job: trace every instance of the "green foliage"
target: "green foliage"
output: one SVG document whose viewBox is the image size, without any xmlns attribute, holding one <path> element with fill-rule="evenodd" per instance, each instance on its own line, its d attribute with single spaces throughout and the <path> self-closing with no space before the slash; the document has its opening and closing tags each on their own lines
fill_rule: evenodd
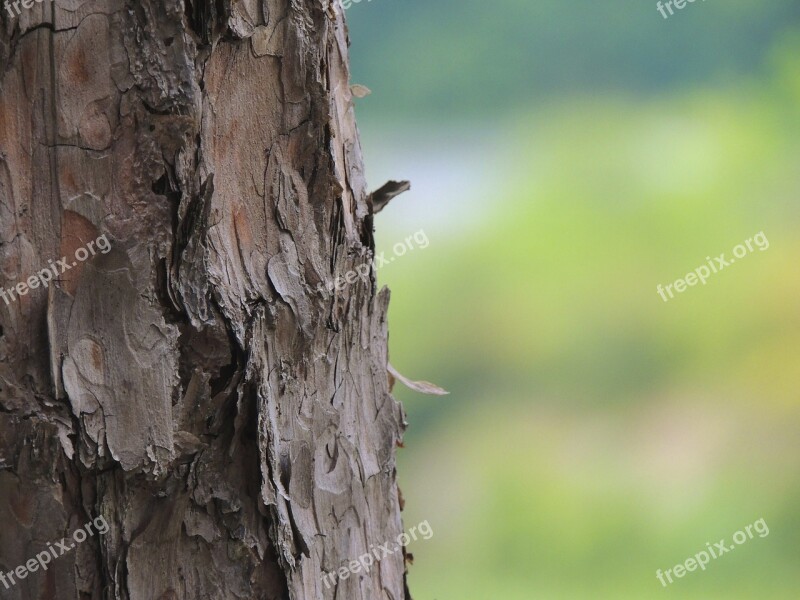
<svg viewBox="0 0 800 600">
<path fill-rule="evenodd" d="M 476 0 L 373 0 L 352 6 L 346 13 L 351 29 L 354 81 L 365 84 L 382 97 L 380 108 L 366 102 L 360 117 L 385 119 L 389 115 L 413 119 L 508 110 L 567 93 L 624 89 L 652 93 L 709 81 L 723 81 L 758 70 L 777 35 L 788 24 L 800 20 L 800 5 L 793 0 L 748 1 L 742 0 L 711 0 L 692 4 L 666 21 L 658 14 L 655 0 L 637 2 L 580 0 L 502 0 L 491 2 Z"/>
<path fill-rule="evenodd" d="M 760 73 L 729 83 L 676 90 L 657 98 L 627 90 L 591 97 L 574 91 L 531 111 L 512 113 L 514 126 L 498 133 L 516 157 L 503 167 L 506 185 L 485 201 L 491 214 L 467 234 L 432 240 L 429 249 L 394 263 L 380 278 L 394 289 L 390 319 L 393 364 L 409 375 L 431 379 L 454 392 L 445 399 L 420 397 L 398 390 L 409 411 L 411 426 L 400 470 L 409 523 L 429 519 L 436 536 L 410 549 L 418 559 L 411 571 L 412 589 L 418 599 L 502 598 L 506 600 L 596 598 L 641 600 L 669 595 L 681 598 L 796 598 L 800 496 L 798 382 L 800 367 L 799 179 L 800 149 L 800 46 L 795 35 L 786 35 L 767 52 Z M 763 516 L 772 531 L 664 589 L 654 576 Z M 655 286 L 669 283 L 762 230 L 771 244 L 665 304 Z M 698 20 L 706 12 L 755 19 L 743 3 L 693 5 Z M 511 4 L 511 8 L 546 21 L 555 3 Z M 500 4 L 468 4 L 485 19 L 499 20 Z M 595 22 L 604 39 L 613 37 L 607 28 L 635 26 L 610 18 Z M 462 31 L 453 23 L 438 28 L 442 44 Z M 568 3 L 559 3 L 561 13 L 580 12 Z M 755 52 L 760 44 L 750 39 L 744 46 Z M 439 4 L 425 10 L 448 14 Z M 759 9 L 761 19 L 777 13 Z M 432 19 L 417 27 L 434 29 Z M 718 37 L 735 35 L 729 26 Z M 366 4 L 351 10 L 375 10 Z"/>
</svg>

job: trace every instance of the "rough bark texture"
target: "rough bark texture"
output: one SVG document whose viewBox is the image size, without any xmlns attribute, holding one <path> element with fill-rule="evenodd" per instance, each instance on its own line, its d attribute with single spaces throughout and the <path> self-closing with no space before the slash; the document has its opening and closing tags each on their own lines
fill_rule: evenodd
<svg viewBox="0 0 800 600">
<path fill-rule="evenodd" d="M 394 454 L 404 427 L 404 413 L 387 388 L 387 291 L 377 293 L 374 277 L 328 293 L 325 286 L 339 275 L 372 261 L 372 206 L 366 189 L 348 79 L 347 34 L 339 1 L 315 0 L 47 0 L 12 17 L 0 11 L 0 287 L 9 288 L 105 234 L 112 249 L 74 266 L 49 285 L 0 304 L 0 569 L 7 573 L 100 514 L 111 524 L 108 534 L 93 537 L 0 594 L 5 599 L 406 599 L 404 553 L 387 556 L 371 571 L 325 586 L 320 577 L 402 533 Z"/>
</svg>

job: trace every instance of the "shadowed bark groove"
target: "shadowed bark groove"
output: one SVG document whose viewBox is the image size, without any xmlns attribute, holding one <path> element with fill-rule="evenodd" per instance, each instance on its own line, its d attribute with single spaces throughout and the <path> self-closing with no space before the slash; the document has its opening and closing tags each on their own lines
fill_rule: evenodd
<svg viewBox="0 0 800 600">
<path fill-rule="evenodd" d="M 404 429 L 404 413 L 389 391 L 387 373 L 387 291 L 377 292 L 374 277 L 328 293 L 327 284 L 343 273 L 373 261 L 372 203 L 367 193 L 349 83 L 346 30 L 340 3 L 312 0 L 54 0 L 0 20 L 0 288 L 11 290 L 62 257 L 76 263 L 55 278 L 0 300 L 0 568 L 6 574 L 100 515 L 110 527 L 7 589 L 0 583 L 0 598 L 153 600 L 186 599 L 406 599 L 404 554 L 387 556 L 371 570 L 325 586 L 320 578 L 402 533 L 394 457 Z M 75 262 L 75 253 L 105 235 L 109 249 Z"/>
</svg>

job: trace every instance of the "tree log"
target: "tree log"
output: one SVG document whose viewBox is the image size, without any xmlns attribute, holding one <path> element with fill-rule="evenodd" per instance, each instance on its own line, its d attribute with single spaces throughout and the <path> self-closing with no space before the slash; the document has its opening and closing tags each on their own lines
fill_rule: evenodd
<svg viewBox="0 0 800 600">
<path fill-rule="evenodd" d="M 0 570 L 14 582 L 0 589 L 0 598 L 153 600 L 186 599 L 406 599 L 404 551 L 384 557 L 369 570 L 326 584 L 322 578 L 403 532 L 394 456 L 406 423 L 401 405 L 391 396 L 387 375 L 387 290 L 377 291 L 374 269 L 373 207 L 367 190 L 349 82 L 348 36 L 340 3 L 321 0 L 46 0 L 28 7 L 0 11 L 0 289 L 0 464 Z M 13 570 L 98 517 L 109 526 L 21 578 Z M 368 264 L 371 276 L 339 290 L 326 287 L 338 276 Z"/>
</svg>

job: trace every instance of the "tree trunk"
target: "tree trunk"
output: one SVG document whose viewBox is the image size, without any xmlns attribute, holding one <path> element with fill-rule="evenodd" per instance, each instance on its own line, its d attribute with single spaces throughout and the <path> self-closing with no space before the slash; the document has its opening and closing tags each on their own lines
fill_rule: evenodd
<svg viewBox="0 0 800 600">
<path fill-rule="evenodd" d="M 28 0 L 0 11 L 0 360 L 0 571 L 0 598 L 26 599 L 407 599 L 404 552 L 392 553 L 356 575 L 323 580 L 321 575 L 344 567 L 402 532 L 394 456 L 404 428 L 403 408 L 391 397 L 387 376 L 387 291 L 377 292 L 373 268 L 373 207 L 366 188 L 349 84 L 347 35 L 340 3 L 317 0 Z M 328 283 L 358 267 L 369 268 L 369 278 L 329 291 Z M 82 542 L 73 532 L 93 521 L 95 530 Z"/>
</svg>

